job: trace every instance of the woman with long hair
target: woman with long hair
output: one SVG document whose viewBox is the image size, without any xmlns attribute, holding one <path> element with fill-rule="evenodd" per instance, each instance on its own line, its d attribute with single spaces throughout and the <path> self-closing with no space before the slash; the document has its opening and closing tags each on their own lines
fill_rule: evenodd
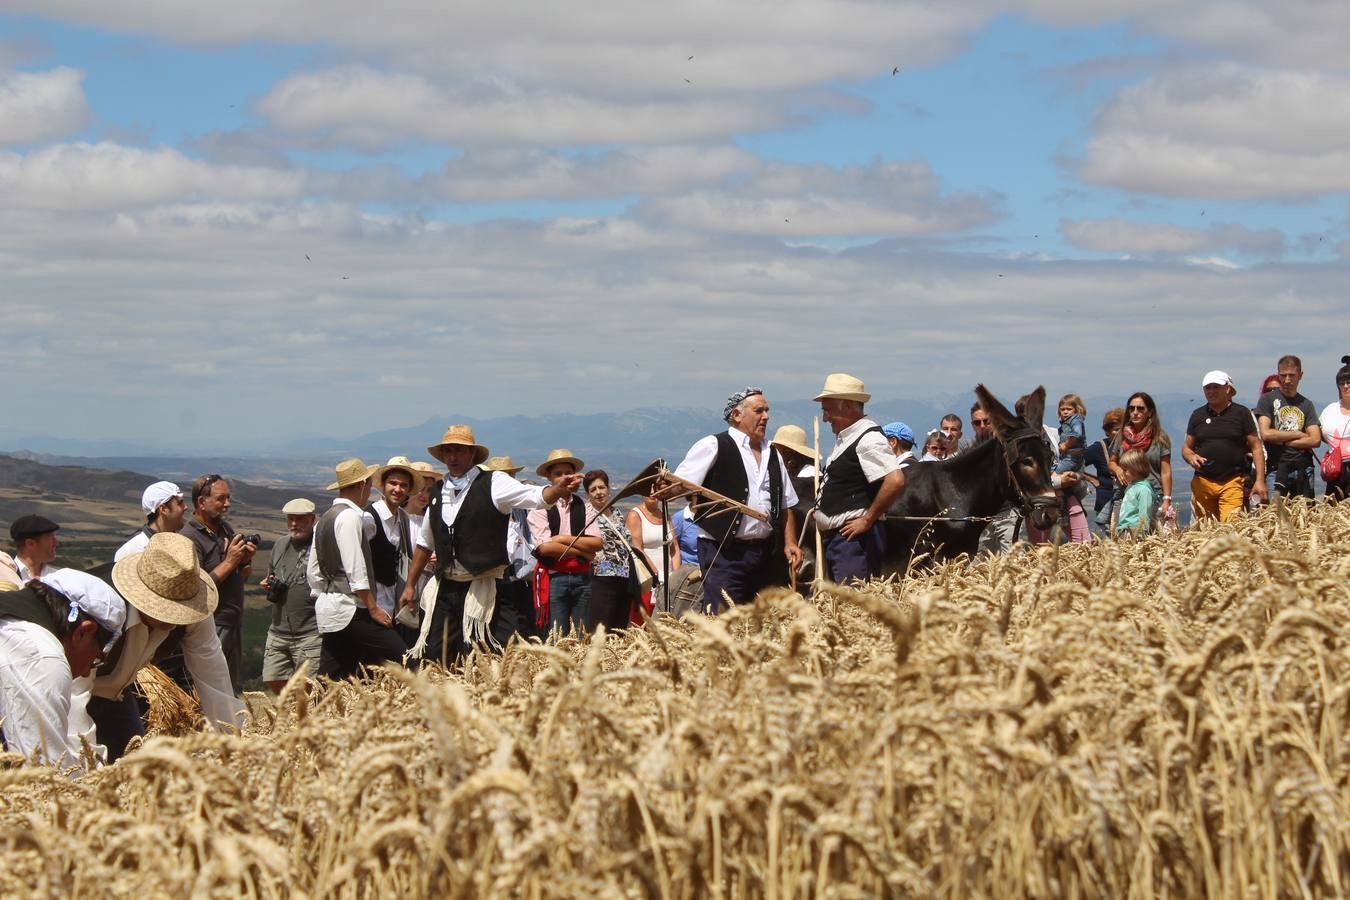
<svg viewBox="0 0 1350 900">
<path fill-rule="evenodd" d="M 1156 403 L 1148 393 L 1136 392 L 1129 397 L 1125 406 L 1126 420 L 1110 444 L 1110 467 L 1116 482 L 1116 503 L 1117 507 L 1130 480 L 1120 465 L 1120 455 L 1130 450 L 1141 450 L 1147 455 L 1151 471 L 1149 478 L 1161 502 L 1148 518 L 1155 526 L 1163 519 L 1175 520 L 1172 498 L 1171 440 L 1158 417 Z"/>
</svg>

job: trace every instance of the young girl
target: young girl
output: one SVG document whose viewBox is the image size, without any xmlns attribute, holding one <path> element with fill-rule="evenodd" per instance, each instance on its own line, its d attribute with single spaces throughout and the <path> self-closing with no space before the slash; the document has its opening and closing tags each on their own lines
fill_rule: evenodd
<svg viewBox="0 0 1350 900">
<path fill-rule="evenodd" d="M 1119 465 L 1130 481 L 1129 486 L 1125 491 L 1115 525 L 1117 534 L 1125 533 L 1138 534 L 1148 532 L 1152 524 L 1151 519 L 1157 500 L 1150 477 L 1152 470 L 1146 452 L 1137 449 L 1124 452 L 1120 458 Z"/>
<path fill-rule="evenodd" d="M 1058 405 L 1060 418 L 1058 450 L 1059 454 L 1052 477 L 1054 484 L 1062 490 L 1064 508 L 1068 519 L 1070 538 L 1072 542 L 1084 542 L 1089 540 L 1090 532 L 1082 501 L 1087 491 L 1087 484 L 1081 477 L 1085 440 L 1085 425 L 1086 407 L 1079 395 L 1070 393 L 1063 396 Z"/>
</svg>

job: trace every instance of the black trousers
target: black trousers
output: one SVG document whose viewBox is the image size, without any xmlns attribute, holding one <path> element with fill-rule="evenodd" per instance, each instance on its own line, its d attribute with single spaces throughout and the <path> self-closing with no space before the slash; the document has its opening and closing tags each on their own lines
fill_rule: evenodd
<svg viewBox="0 0 1350 900">
<path fill-rule="evenodd" d="M 626 628 L 630 623 L 631 608 L 633 598 L 629 590 L 629 580 L 627 576 L 592 576 L 589 604 L 587 608 L 586 630 L 593 633 L 602 623 L 609 632 Z"/>
<path fill-rule="evenodd" d="M 216 628 L 229 673 L 233 691 L 237 697 L 242 693 L 242 625 L 238 623 L 223 623 L 216 621 Z"/>
<path fill-rule="evenodd" d="M 123 757 L 130 740 L 136 736 L 144 736 L 146 732 L 144 720 L 132 686 L 128 686 L 119 701 L 90 695 L 87 706 L 87 710 L 96 727 L 97 740 L 107 748 L 109 764 Z"/>
<path fill-rule="evenodd" d="M 436 606 L 433 612 L 423 662 L 436 662 L 448 667 L 462 660 L 471 651 L 463 632 L 463 619 L 465 603 L 470 583 L 442 578 L 438 589 Z M 527 636 L 533 633 L 533 607 L 529 580 L 510 582 L 501 579 L 497 580 L 497 598 L 488 631 L 503 648 L 513 635 L 519 633 Z"/>
<path fill-rule="evenodd" d="M 349 625 L 340 631 L 323 633 L 318 675 L 338 680 L 358 675 L 361 667 L 373 667 L 385 662 L 395 662 L 402 664 L 407 648 L 396 629 L 375 624 L 366 608 L 357 608 Z"/>
</svg>

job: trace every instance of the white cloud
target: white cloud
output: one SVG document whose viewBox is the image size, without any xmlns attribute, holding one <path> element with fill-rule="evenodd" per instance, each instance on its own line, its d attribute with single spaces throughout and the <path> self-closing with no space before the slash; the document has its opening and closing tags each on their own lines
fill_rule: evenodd
<svg viewBox="0 0 1350 900">
<path fill-rule="evenodd" d="M 1194 67 L 1168 72 L 1123 91 L 1100 115 L 1082 163 L 1081 175 L 1091 181 L 1127 189 L 1168 195 L 1255 198 L 1314 195 L 1350 189 L 1350 76 L 1265 70 L 1223 65 L 1202 69 Z"/>
<path fill-rule="evenodd" d="M 366 66 L 352 66 L 294 75 L 278 84 L 259 102 L 258 109 L 279 128 L 294 133 L 323 133 L 335 140 L 375 150 L 398 138 L 419 138 L 457 145 L 502 142 L 532 144 L 594 144 L 699 140 L 785 124 L 788 116 L 755 98 L 719 97 L 612 99 L 547 88 L 528 88 L 500 79 L 440 85 L 421 75 L 381 72 Z"/>
<path fill-rule="evenodd" d="M 643 205 L 644 215 L 689 227 L 753 235 L 801 236 L 924 235 L 958 231 L 993 222 L 1000 216 L 1001 197 L 979 194 L 943 195 L 938 179 L 924 162 L 874 162 L 866 166 L 836 167 L 768 162 L 741 185 L 721 190 L 701 190 L 678 196 L 651 200 Z"/>
<path fill-rule="evenodd" d="M 72 68 L 60 67 L 48 71 L 31 73 L 23 72 L 0 76 L 0 144 L 28 144 L 65 136 L 82 128 L 88 117 L 88 109 L 82 86 L 83 72 Z"/>
<path fill-rule="evenodd" d="M 158 204 L 185 197 L 229 197 L 241 200 L 298 196 L 304 185 L 303 173 L 230 165 L 218 166 L 190 159 L 172 148 L 145 150 L 108 143 L 74 143 L 49 146 L 26 154 L 0 153 L 0 202 L 13 206 L 59 210 L 102 210 Z"/>
<path fill-rule="evenodd" d="M 1326 0 L 1097 0 L 1018 0 L 1012 5 L 1045 20 L 1064 25 L 1096 25 L 1127 21 L 1137 29 L 1240 60 L 1274 66 L 1287 66 L 1334 71 L 1345 69 L 1345 35 L 1350 33 L 1350 5 Z"/>
<path fill-rule="evenodd" d="M 1240 225 L 1216 224 L 1206 229 L 1190 228 L 1162 223 L 1141 223 L 1118 218 L 1061 220 L 1060 229 L 1067 240 L 1076 247 L 1087 250 L 1135 255 L 1172 256 L 1227 248 L 1242 253 L 1269 257 L 1281 255 L 1284 242 L 1282 233 L 1274 229 L 1255 231 Z"/>
<path fill-rule="evenodd" d="M 611 197 L 637 193 L 662 194 L 712 182 L 755 168 L 759 158 L 736 147 L 663 146 L 646 148 L 640 147 L 594 155 L 570 155 L 540 150 L 490 150 L 469 152 L 449 162 L 427 185 L 445 198 L 467 201 L 519 199 L 558 199 Z"/>
<path fill-rule="evenodd" d="M 525 7 L 486 0 L 461 0 L 452 6 L 395 0 L 375 8 L 359 0 L 243 0 L 225 5 L 185 5 L 174 0 L 126 0 L 114 7 L 94 0 L 11 0 L 8 8 L 70 21 L 212 45 L 258 40 L 307 45 L 326 44 L 362 55 L 379 55 L 423 71 L 511 73 L 527 83 L 580 88 L 587 94 L 645 96 L 654 93 L 777 91 L 836 79 L 864 77 L 887 71 L 894 65 L 921 65 L 943 58 L 990 13 L 985 2 L 928 3 L 917 0 L 784 0 L 771 6 L 734 0 L 695 0 L 677 5 L 660 0 L 594 0 L 584 5 L 537 3 Z"/>
</svg>

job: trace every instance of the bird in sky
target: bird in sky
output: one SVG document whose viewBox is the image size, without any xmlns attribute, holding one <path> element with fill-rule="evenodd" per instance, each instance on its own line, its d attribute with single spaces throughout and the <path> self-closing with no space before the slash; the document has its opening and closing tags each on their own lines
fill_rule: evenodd
<svg viewBox="0 0 1350 900">
<path fill-rule="evenodd" d="M 692 61 L 694 58 L 693 54 L 692 56 L 691 54 L 687 59 L 687 61 Z"/>
<path fill-rule="evenodd" d="M 898 66 L 897 66 L 893 68 L 892 72 L 892 76 L 893 76 L 897 75 L 899 70 Z"/>
<path fill-rule="evenodd" d="M 310 261 L 310 256 L 307 254 L 305 254 L 305 259 L 308 261 Z"/>
<path fill-rule="evenodd" d="M 345 275 L 341 275 L 343 276 L 340 276 L 341 280 L 350 280 L 350 276 Z"/>
<path fill-rule="evenodd" d="M 693 83 L 687 78 L 684 79 L 685 83 L 689 84 Z"/>
</svg>

